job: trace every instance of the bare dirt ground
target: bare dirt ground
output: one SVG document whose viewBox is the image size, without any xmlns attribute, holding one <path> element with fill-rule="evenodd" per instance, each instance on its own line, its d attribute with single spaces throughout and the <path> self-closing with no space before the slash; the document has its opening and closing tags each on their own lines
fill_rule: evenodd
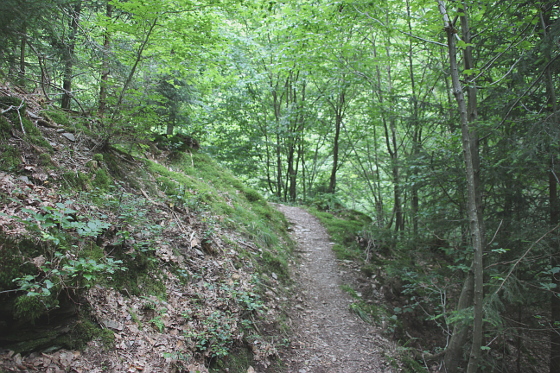
<svg viewBox="0 0 560 373">
<path fill-rule="evenodd" d="M 301 208 L 281 205 L 276 206 L 284 214 L 293 226 L 292 235 L 297 242 L 301 257 L 298 269 L 294 271 L 298 292 L 294 296 L 295 302 L 291 311 L 294 325 L 294 336 L 291 353 L 285 358 L 288 373 L 395 373 L 399 371 L 388 363 L 386 357 L 394 355 L 395 346 L 382 336 L 377 328 L 366 323 L 350 311 L 351 297 L 340 288 L 342 284 L 342 275 L 348 277 L 348 270 L 340 265 L 331 249 L 332 243 L 325 229 L 316 218 Z"/>
</svg>

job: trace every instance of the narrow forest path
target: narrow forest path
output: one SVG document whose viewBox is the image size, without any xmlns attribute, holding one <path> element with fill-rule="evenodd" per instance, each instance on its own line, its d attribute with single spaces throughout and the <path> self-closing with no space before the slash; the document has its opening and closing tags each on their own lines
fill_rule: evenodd
<svg viewBox="0 0 560 373">
<path fill-rule="evenodd" d="M 394 349 L 389 341 L 380 335 L 377 329 L 363 321 L 349 310 L 352 298 L 341 289 L 340 267 L 331 248 L 333 245 L 325 229 L 316 218 L 301 208 L 282 205 L 277 205 L 278 210 L 282 212 L 293 226 L 292 235 L 298 243 L 298 249 L 301 255 L 299 267 L 294 274 L 298 289 L 294 297 L 295 302 L 291 311 L 294 325 L 294 333 L 291 353 L 286 357 L 287 373 L 395 373 L 399 371 L 389 365 L 384 358 L 387 349 Z"/>
</svg>

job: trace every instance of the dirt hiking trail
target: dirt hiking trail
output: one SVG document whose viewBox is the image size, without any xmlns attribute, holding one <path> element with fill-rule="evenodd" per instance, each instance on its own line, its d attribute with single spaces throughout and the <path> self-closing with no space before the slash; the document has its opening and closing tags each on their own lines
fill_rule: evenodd
<svg viewBox="0 0 560 373">
<path fill-rule="evenodd" d="M 301 208 L 282 205 L 277 205 L 278 210 L 284 214 L 292 225 L 291 233 L 298 246 L 300 257 L 299 268 L 293 271 L 297 284 L 294 304 L 291 311 L 294 333 L 291 353 L 285 358 L 288 373 L 395 373 L 400 371 L 392 367 L 386 362 L 384 356 L 391 355 L 395 348 L 388 340 L 381 336 L 376 328 L 366 323 L 350 311 L 351 297 L 341 289 L 341 275 L 347 274 L 347 270 L 338 263 L 331 248 L 333 244 L 325 229 L 316 218 Z"/>
</svg>

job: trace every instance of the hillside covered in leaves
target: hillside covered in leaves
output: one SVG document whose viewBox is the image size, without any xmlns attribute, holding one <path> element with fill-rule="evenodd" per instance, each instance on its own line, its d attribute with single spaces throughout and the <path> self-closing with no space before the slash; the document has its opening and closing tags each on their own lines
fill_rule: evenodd
<svg viewBox="0 0 560 373">
<path fill-rule="evenodd" d="M 256 191 L 249 188 L 197 149 L 196 141 L 187 136 L 161 137 L 133 143 L 105 141 L 90 130 L 95 118 L 77 117 L 42 104 L 37 97 L 3 84 L 0 89 L 0 340 L 0 369 L 54 371 L 99 372 L 107 370 L 129 372 L 196 371 L 205 372 L 211 369 L 247 370 L 251 365 L 262 371 L 274 371 L 278 343 L 282 343 L 286 328 L 281 304 L 286 301 L 279 289 L 289 287 L 288 260 L 292 244 L 286 233 L 287 222 Z"/>
</svg>

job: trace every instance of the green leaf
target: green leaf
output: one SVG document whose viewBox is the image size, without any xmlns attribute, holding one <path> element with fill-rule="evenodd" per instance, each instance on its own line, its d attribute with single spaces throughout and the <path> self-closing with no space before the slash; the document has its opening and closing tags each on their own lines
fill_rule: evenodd
<svg viewBox="0 0 560 373">
<path fill-rule="evenodd" d="M 464 75 L 468 75 L 468 76 L 472 75 L 476 75 L 479 74 L 480 70 L 481 69 L 465 69 L 463 72 Z"/>
<path fill-rule="evenodd" d="M 461 49 L 464 49 L 468 47 L 472 47 L 475 45 L 472 43 L 467 43 L 462 40 L 458 40 L 457 43 L 457 47 Z"/>
</svg>

